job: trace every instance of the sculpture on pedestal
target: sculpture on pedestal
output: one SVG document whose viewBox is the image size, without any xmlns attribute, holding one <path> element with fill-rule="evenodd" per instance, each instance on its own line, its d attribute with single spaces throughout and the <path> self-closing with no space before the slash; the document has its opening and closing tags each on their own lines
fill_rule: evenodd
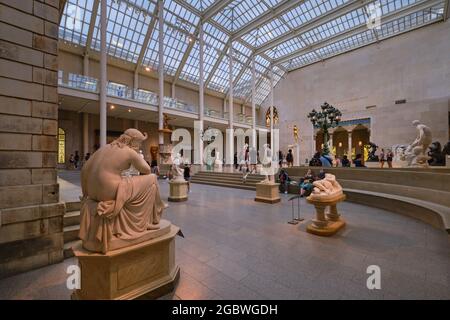
<svg viewBox="0 0 450 320">
<path fill-rule="evenodd" d="M 274 175 L 275 175 L 273 163 L 272 158 L 273 160 L 273 156 L 272 151 L 269 146 L 269 144 L 264 144 L 263 150 L 264 150 L 263 156 L 261 160 L 262 165 L 261 172 L 261 173 L 265 175 L 265 179 L 261 182 L 266 184 L 270 183 L 274 183 L 275 181 Z"/>
<path fill-rule="evenodd" d="M 103 253 L 135 244 L 152 238 L 152 230 L 160 229 L 161 216 L 165 205 L 160 197 L 159 187 L 156 176 L 150 173 L 150 167 L 138 152 L 141 144 L 148 136 L 135 129 L 128 129 L 117 139 L 110 144 L 102 147 L 93 154 L 83 167 L 81 173 L 82 197 L 80 231 L 79 236 L 83 243 L 84 248 L 91 251 Z M 134 176 L 121 176 L 122 171 L 130 168 L 131 165 L 142 175 Z"/>
<path fill-rule="evenodd" d="M 313 182 L 314 187 L 312 192 L 310 196 L 309 196 L 311 200 L 326 200 L 328 201 L 337 198 L 343 194 L 343 190 L 339 183 L 336 180 L 335 176 L 332 174 L 326 173 L 324 179 L 318 180 Z"/>
<path fill-rule="evenodd" d="M 408 166 L 428 166 L 429 157 L 426 153 L 428 148 L 432 141 L 432 134 L 430 129 L 427 125 L 421 124 L 419 120 L 415 120 L 411 123 L 416 127 L 418 131 L 418 135 L 414 142 L 409 145 L 406 149 L 402 157 L 402 160 L 406 160 Z"/>
<path fill-rule="evenodd" d="M 313 204 L 316 210 L 316 218 L 312 220 L 311 224 L 307 226 L 307 232 L 323 236 L 329 236 L 334 234 L 345 226 L 345 222 L 341 217 L 337 209 L 337 203 L 343 201 L 346 197 L 340 184 L 336 180 L 334 175 L 326 173 L 324 179 L 318 180 L 313 182 L 314 187 L 311 195 L 306 198 L 308 203 Z M 326 207 L 329 207 L 329 212 L 325 213 Z"/>
<path fill-rule="evenodd" d="M 183 162 L 182 163 L 182 158 L 180 153 L 177 153 L 175 157 L 173 158 L 171 168 L 172 180 L 183 181 L 184 181 L 184 172 L 182 168 L 180 167 Z"/>
</svg>

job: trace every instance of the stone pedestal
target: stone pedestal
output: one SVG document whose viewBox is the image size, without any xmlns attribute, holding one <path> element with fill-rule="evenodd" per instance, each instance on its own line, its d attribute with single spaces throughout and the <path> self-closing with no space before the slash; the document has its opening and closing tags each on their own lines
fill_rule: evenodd
<svg viewBox="0 0 450 320">
<path fill-rule="evenodd" d="M 345 200 L 346 196 L 342 194 L 337 197 L 333 199 L 327 200 L 313 200 L 309 197 L 307 198 L 307 202 L 314 205 L 316 210 L 316 218 L 312 220 L 311 224 L 307 226 L 307 232 L 317 235 L 322 236 L 330 236 L 335 234 L 341 229 L 345 226 L 345 222 L 342 218 L 337 209 L 337 203 Z M 328 214 L 325 213 L 326 207 L 330 208 Z"/>
<path fill-rule="evenodd" d="M 281 201 L 279 194 L 279 183 L 268 183 L 258 182 L 260 183 L 256 183 L 256 194 L 255 201 L 269 203 L 271 204 L 276 203 Z"/>
<path fill-rule="evenodd" d="M 105 254 L 89 252 L 80 246 L 74 248 L 74 253 L 78 260 L 81 271 L 81 288 L 73 293 L 72 299 L 89 300 L 103 299 L 122 300 L 141 298 L 156 298 L 166 294 L 173 290 L 175 283 L 179 276 L 179 267 L 175 262 L 175 237 L 179 230 L 177 226 L 171 225 L 170 230 L 162 236 L 128 247 L 108 252 Z"/>
<path fill-rule="evenodd" d="M 168 197 L 168 201 L 175 202 L 187 201 L 188 199 L 188 182 L 182 178 L 180 179 L 174 179 L 170 181 L 169 180 L 170 190 L 170 196 Z"/>
</svg>

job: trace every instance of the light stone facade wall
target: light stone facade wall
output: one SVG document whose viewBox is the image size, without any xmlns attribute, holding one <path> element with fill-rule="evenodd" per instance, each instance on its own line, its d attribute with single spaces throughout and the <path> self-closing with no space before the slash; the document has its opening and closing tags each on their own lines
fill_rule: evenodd
<svg viewBox="0 0 450 320">
<path fill-rule="evenodd" d="M 59 0 L 23 0 L 19 1 L 1 0 L 0 5 L 0 278 L 63 260 L 63 216 L 65 209 L 64 204 L 59 203 L 59 190 L 56 178 L 56 173 L 58 102 L 57 88 Z"/>
<path fill-rule="evenodd" d="M 292 125 L 297 124 L 300 132 L 300 163 L 304 163 L 305 158 L 310 159 L 314 149 L 313 130 L 307 115 L 313 108 L 318 109 L 325 101 L 341 109 L 344 120 L 371 118 L 371 140 L 381 147 L 389 148 L 396 144 L 408 144 L 414 140 L 417 133 L 411 122 L 416 119 L 431 127 L 433 132 L 433 139 L 445 144 L 449 138 L 450 78 L 450 19 L 446 23 L 441 22 L 374 44 L 335 57 L 288 73 L 277 85 L 274 91 L 274 101 L 280 112 L 280 145 L 284 152 L 293 141 Z M 407 104 L 394 104 L 399 99 L 407 99 Z M 263 105 L 268 107 L 268 98 Z M 365 109 L 375 104 L 375 108 Z"/>
</svg>

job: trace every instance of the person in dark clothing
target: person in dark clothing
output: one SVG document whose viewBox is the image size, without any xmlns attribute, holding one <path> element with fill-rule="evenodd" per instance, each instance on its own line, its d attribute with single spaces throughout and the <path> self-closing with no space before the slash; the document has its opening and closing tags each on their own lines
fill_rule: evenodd
<svg viewBox="0 0 450 320">
<path fill-rule="evenodd" d="M 325 173 L 323 169 L 321 169 L 317 177 L 317 180 L 321 180 L 325 178 Z"/>
<path fill-rule="evenodd" d="M 299 186 L 300 193 L 301 197 L 306 197 L 310 195 L 313 189 L 313 183 L 315 179 L 313 172 L 309 169 L 305 175 L 305 176 L 300 179 Z"/>
<path fill-rule="evenodd" d="M 234 155 L 234 159 L 233 161 L 235 170 L 236 169 L 238 169 L 238 161 L 237 152 L 235 152 Z"/>
<path fill-rule="evenodd" d="M 184 167 L 184 175 L 183 173 L 184 178 L 188 183 L 188 192 L 190 192 L 190 177 L 191 179 L 190 170 L 190 165 L 186 164 Z"/>
<path fill-rule="evenodd" d="M 91 154 L 90 153 L 86 153 L 85 157 L 84 161 L 85 160 L 86 163 L 89 159 Z"/>
<path fill-rule="evenodd" d="M 80 158 L 79 152 L 77 151 L 75 151 L 74 160 L 75 169 L 78 169 Z"/>
<path fill-rule="evenodd" d="M 288 166 L 288 167 L 292 167 L 293 165 L 293 160 L 294 162 L 292 151 L 292 149 L 289 149 L 288 152 L 287 156 L 286 154 L 286 159 Z"/>
<path fill-rule="evenodd" d="M 320 159 L 321 158 L 321 154 L 320 152 L 316 152 L 313 157 L 309 163 L 309 166 L 322 166 L 322 163 Z"/>
<path fill-rule="evenodd" d="M 357 154 L 354 160 L 353 161 L 353 162 L 356 168 L 357 167 L 367 167 L 363 164 L 362 155 L 363 154 Z"/>
<path fill-rule="evenodd" d="M 280 192 L 284 192 L 286 195 L 288 192 L 289 177 L 287 173 L 284 169 L 281 169 L 278 177 L 280 182 L 279 189 L 280 187 Z"/>
<path fill-rule="evenodd" d="M 341 162 L 342 163 L 342 167 L 350 167 L 351 165 L 351 164 L 347 156 L 348 155 L 344 155 Z"/>
<path fill-rule="evenodd" d="M 282 164 L 284 156 L 282 151 L 280 149 L 278 152 L 278 160 L 279 166 L 281 169 L 282 165 Z"/>
</svg>

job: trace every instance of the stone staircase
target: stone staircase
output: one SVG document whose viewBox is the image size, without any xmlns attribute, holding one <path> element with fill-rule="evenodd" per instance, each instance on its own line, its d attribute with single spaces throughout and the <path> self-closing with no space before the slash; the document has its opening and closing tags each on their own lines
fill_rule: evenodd
<svg viewBox="0 0 450 320">
<path fill-rule="evenodd" d="M 256 188 L 255 184 L 263 180 L 265 175 L 253 174 L 248 175 L 245 184 L 243 181 L 243 177 L 242 173 L 229 173 L 219 172 L 203 171 L 199 171 L 191 177 L 191 182 L 193 183 L 210 185 L 217 186 L 250 190 L 255 190 Z"/>
<path fill-rule="evenodd" d="M 64 258 L 66 259 L 74 256 L 72 247 L 82 241 L 78 237 L 80 226 L 80 214 L 81 202 L 66 202 L 66 212 L 64 216 L 63 223 L 64 252 Z"/>
</svg>

